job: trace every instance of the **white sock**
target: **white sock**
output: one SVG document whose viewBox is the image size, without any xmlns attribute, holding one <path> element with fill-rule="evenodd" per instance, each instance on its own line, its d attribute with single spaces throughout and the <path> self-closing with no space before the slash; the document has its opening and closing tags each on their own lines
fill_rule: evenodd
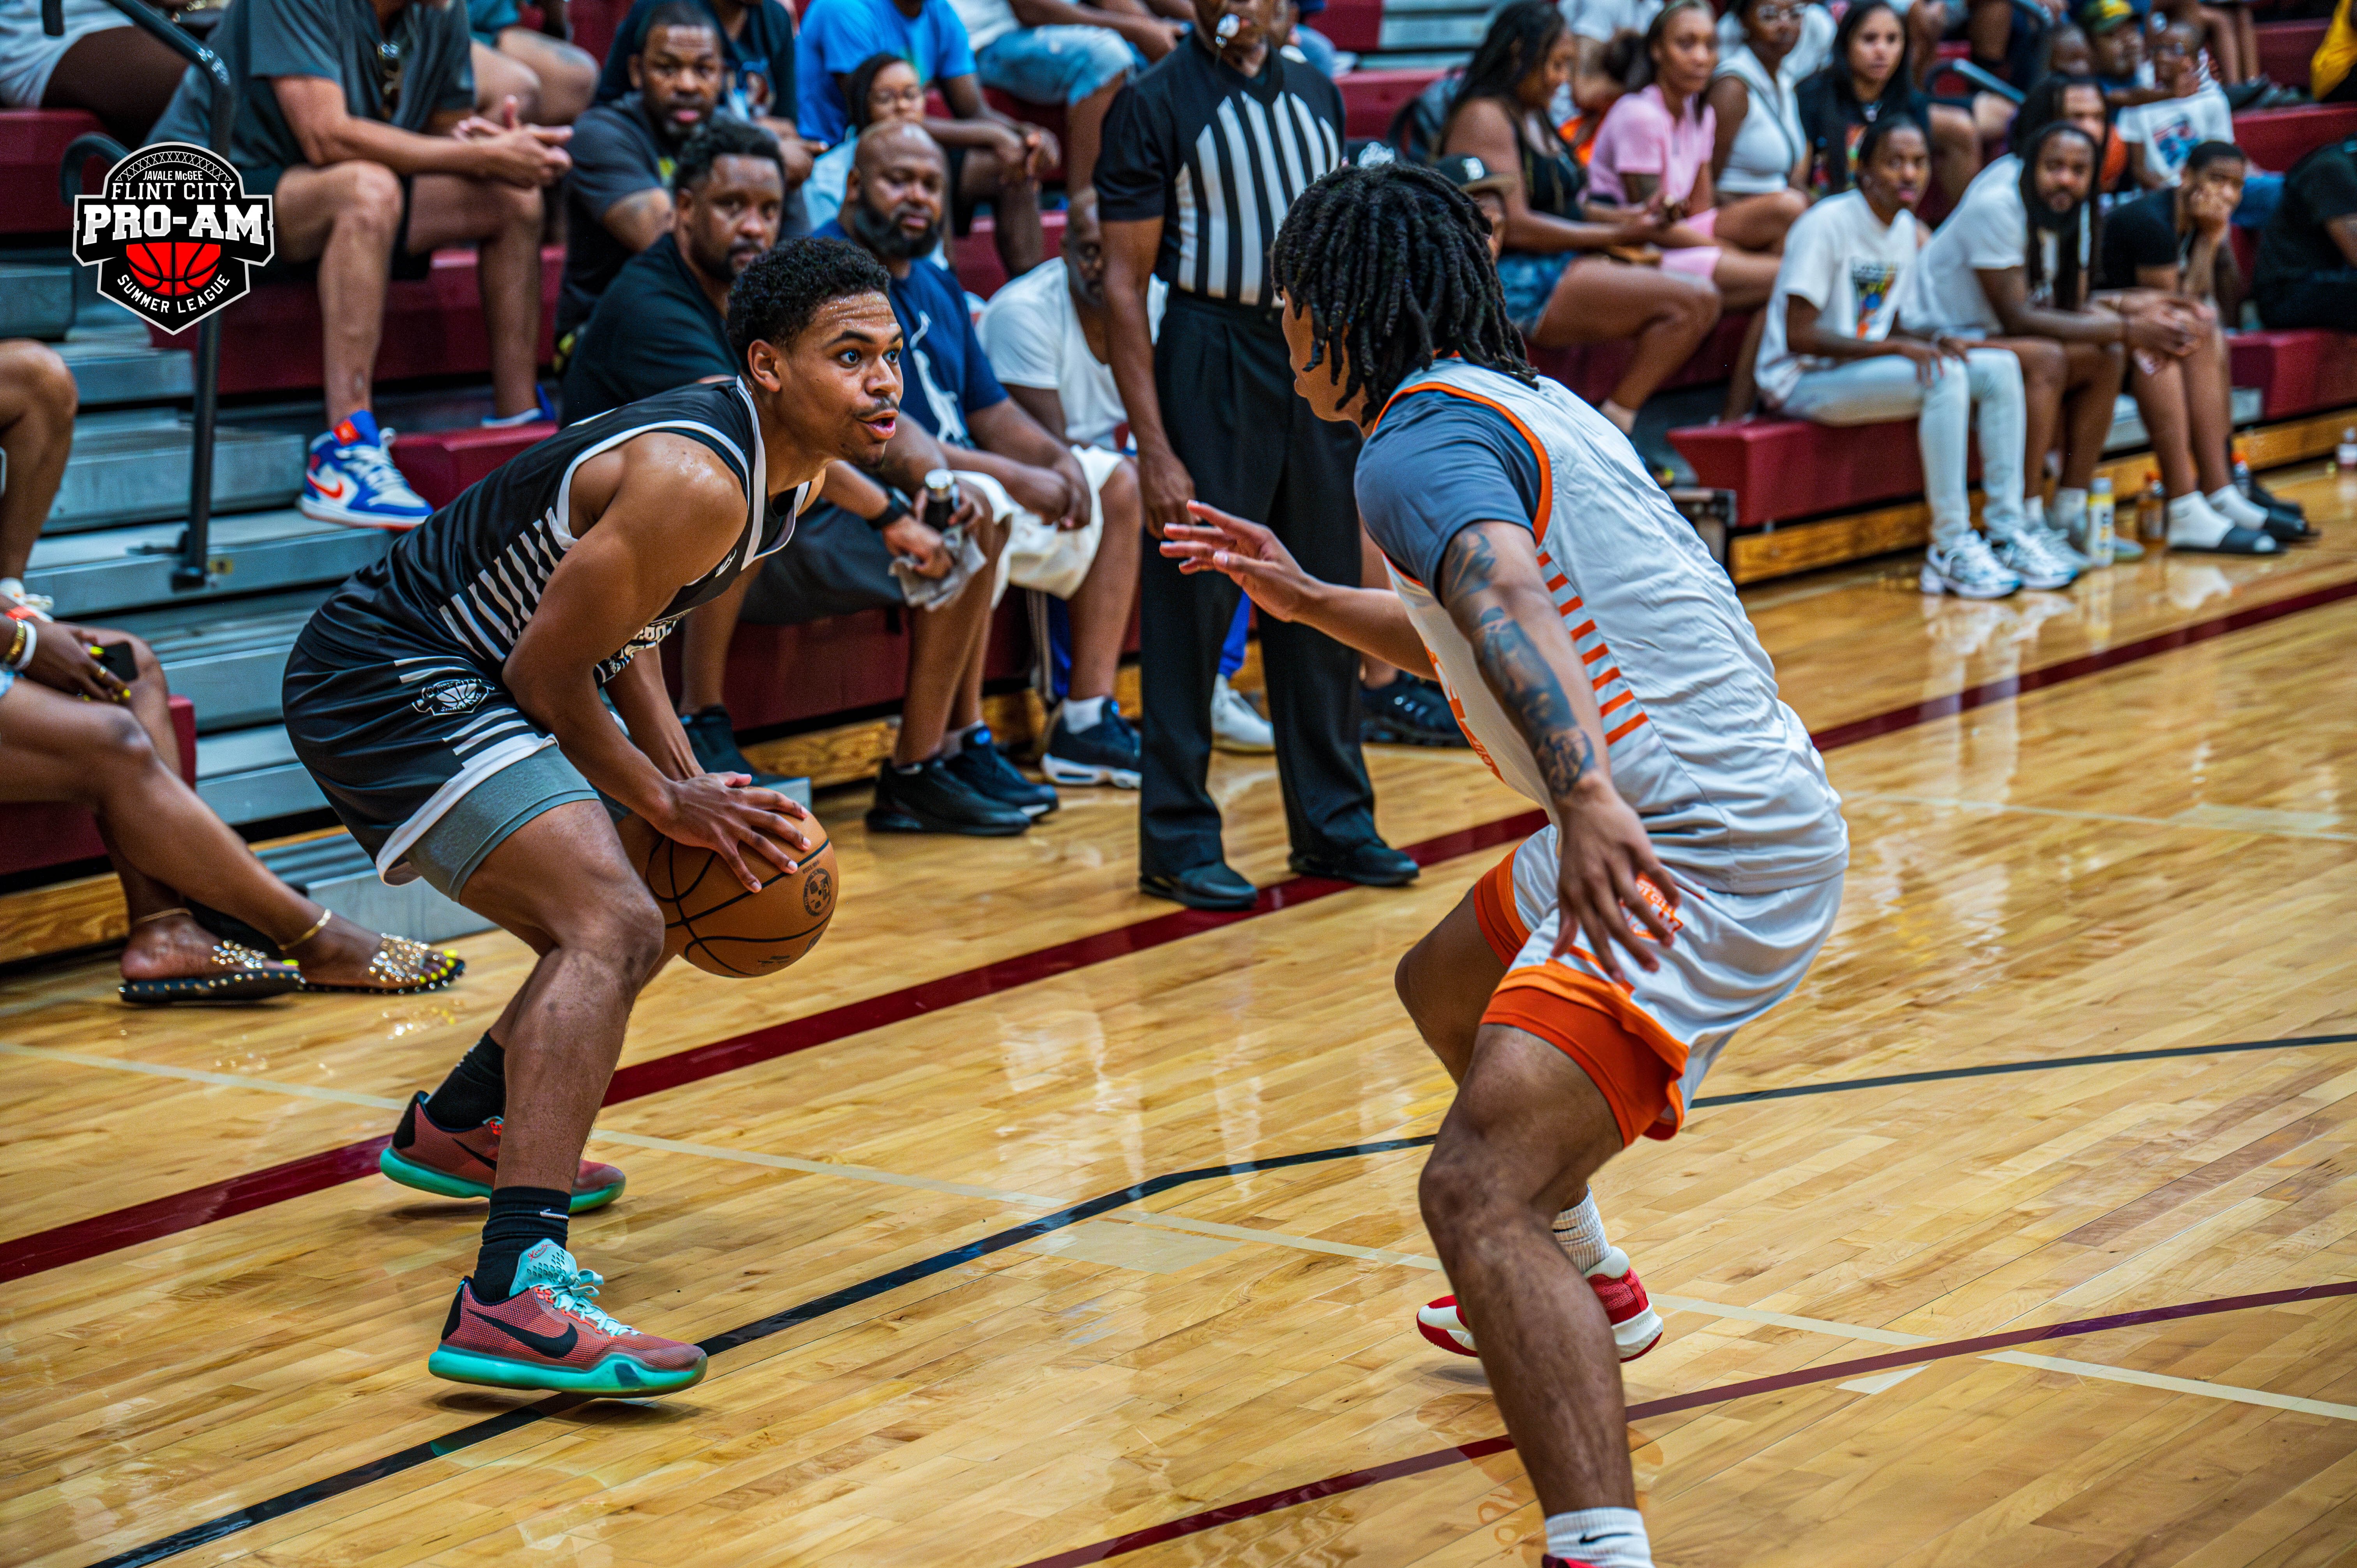
<svg viewBox="0 0 2357 1568">
<path fill-rule="evenodd" d="M 2167 530 L 2170 544 L 2207 548 L 2216 545 L 2225 535 L 2232 524 L 2210 506 L 2204 498 L 2196 491 L 2170 499 L 2167 504 Z"/>
<path fill-rule="evenodd" d="M 2255 529 L 2262 528 L 2266 520 L 2267 513 L 2230 485 L 2208 495 L 2206 499 L 2210 507 L 2231 522 Z"/>
<path fill-rule="evenodd" d="M 1545 1519 L 1548 1554 L 1567 1562 L 1587 1564 L 1589 1568 L 1654 1568 L 1642 1514 L 1632 1509 L 1598 1508 L 1551 1515 Z"/>
<path fill-rule="evenodd" d="M 2061 489 L 2055 493 L 2050 526 L 2074 534 L 2083 532 L 2085 525 L 2089 492 L 2083 489 Z"/>
<path fill-rule="evenodd" d="M 1096 726 L 1103 720 L 1103 711 L 1108 698 L 1101 696 L 1088 699 L 1067 698 L 1062 705 L 1062 720 L 1067 730 L 1075 734 Z"/>
<path fill-rule="evenodd" d="M 979 722 L 967 726 L 949 729 L 945 735 L 943 746 L 938 755 L 940 760 L 946 761 L 953 758 L 961 753 L 969 738 L 986 730 L 986 725 Z"/>
<path fill-rule="evenodd" d="M 2042 529 L 2046 526 L 2046 503 L 2042 494 L 2026 494 L 2023 500 L 2023 515 L 2026 522 L 2032 527 Z"/>
<path fill-rule="evenodd" d="M 1555 1239 L 1583 1274 L 1603 1262 L 1610 1248 L 1591 1191 L 1577 1205 L 1562 1211 L 1552 1223 Z"/>
</svg>

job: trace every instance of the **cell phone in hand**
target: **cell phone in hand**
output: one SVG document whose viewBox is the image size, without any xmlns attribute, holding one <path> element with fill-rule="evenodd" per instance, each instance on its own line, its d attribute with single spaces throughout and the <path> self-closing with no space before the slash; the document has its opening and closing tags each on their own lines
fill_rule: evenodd
<svg viewBox="0 0 2357 1568">
<path fill-rule="evenodd" d="M 124 642 L 94 646 L 94 658 L 126 686 L 133 684 L 139 676 L 132 643 Z"/>
</svg>

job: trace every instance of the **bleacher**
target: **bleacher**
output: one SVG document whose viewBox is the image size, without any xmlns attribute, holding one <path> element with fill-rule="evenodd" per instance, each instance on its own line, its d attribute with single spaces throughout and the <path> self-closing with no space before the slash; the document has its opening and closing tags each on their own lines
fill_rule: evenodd
<svg viewBox="0 0 2357 1568">
<path fill-rule="evenodd" d="M 67 262 L 58 164 L 68 144 L 97 124 L 81 113 L 0 110 L 0 335 L 52 341 L 73 368 L 82 403 L 70 471 L 27 578 L 66 618 L 122 627 L 151 640 L 182 699 L 186 763 L 208 804 L 236 825 L 316 823 L 324 801 L 292 756 L 278 719 L 279 674 L 295 632 L 335 584 L 388 547 L 386 535 L 307 521 L 296 510 L 306 437 L 317 428 L 320 327 L 316 295 L 307 285 L 262 287 L 223 317 L 222 409 L 206 585 L 176 589 L 171 579 L 187 503 L 192 342 L 159 337 L 92 293 L 90 276 Z M 488 364 L 469 251 L 439 254 L 427 279 L 393 285 L 378 369 L 380 421 L 398 430 L 394 458 L 420 492 L 438 504 L 549 431 L 546 425 L 486 433 Z M 1764 532 L 1906 501 L 1921 489 L 1912 439 L 1875 440 L 1773 419 L 1676 430 L 1669 440 L 1703 484 L 1737 492 L 1737 530 Z M 879 612 L 799 628 L 744 628 L 732 658 L 726 695 L 739 725 L 775 732 L 883 710 L 899 698 L 907 635 L 898 617 Z M 1331 0 L 1317 24 L 1361 63 L 1341 84 L 1352 136 L 1382 136 L 1397 109 L 1478 42 L 1491 7 L 1460 0 Z M 2324 333 L 2249 333 L 2233 344 L 2238 421 L 2279 423 L 2357 403 L 2357 353 Z M 2238 117 L 2237 134 L 2262 166 L 2279 168 L 2329 137 L 2357 134 L 2357 106 L 2277 111 Z M 1 875 L 45 865 L 89 871 L 95 841 L 34 812 L 9 811 Z M 1625 344 L 1540 353 L 1541 368 L 1592 399 L 1603 395 L 1627 360 Z M 2268 69 L 2281 81 L 2302 81 L 2319 23 L 2266 23 L 2261 29 Z M 1671 390 L 1724 381 L 1748 318 L 1729 317 L 1670 383 Z M 985 296 L 1004 282 L 986 216 L 952 250 L 966 286 Z M 1011 599 L 993 634 L 991 675 L 1017 676 L 1028 666 L 1028 632 Z M 595 51 L 609 41 L 624 0 L 574 0 L 576 36 Z M 276 856 L 307 878 L 365 873 L 317 845 Z M 552 311 L 562 252 L 544 253 L 544 307 Z M 1047 212 L 1048 254 L 1060 245 L 1062 212 Z M 836 778 L 865 770 L 873 757 L 846 753 Z M 2142 436 L 2130 420 L 2114 432 L 2124 450 Z M 1816 564 L 1823 549 L 1767 553 Z"/>
</svg>

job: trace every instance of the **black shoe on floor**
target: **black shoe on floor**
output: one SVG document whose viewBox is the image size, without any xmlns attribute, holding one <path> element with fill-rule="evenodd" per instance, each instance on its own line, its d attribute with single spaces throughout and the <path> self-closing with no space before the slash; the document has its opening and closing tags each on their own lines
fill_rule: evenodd
<svg viewBox="0 0 2357 1568">
<path fill-rule="evenodd" d="M 698 764 L 708 773 L 739 772 L 750 775 L 755 787 L 774 788 L 788 781 L 786 776 L 770 774 L 752 764 L 741 752 L 735 738 L 731 720 L 725 706 L 715 704 L 685 716 L 681 721 Z"/>
<path fill-rule="evenodd" d="M 1142 892 L 1172 900 L 1192 908 L 1219 911 L 1246 910 L 1255 907 L 1259 889 L 1221 861 L 1173 874 L 1144 874 L 1138 879 Z"/>
<path fill-rule="evenodd" d="M 948 769 L 967 786 L 987 799 L 1020 811 L 1028 817 L 1038 817 L 1055 811 L 1060 800 L 1052 786 L 1032 782 L 1016 768 L 996 747 L 986 725 L 966 736 L 958 754 L 947 760 Z"/>
<path fill-rule="evenodd" d="M 1361 736 L 1362 743 L 1398 744 L 1461 748 L 1469 746 L 1443 693 L 1435 684 L 1404 674 L 1382 688 L 1360 688 L 1361 709 Z"/>
<path fill-rule="evenodd" d="M 1082 731 L 1072 731 L 1060 711 L 1041 759 L 1042 770 L 1052 783 L 1069 786 L 1104 785 L 1125 789 L 1139 789 L 1141 779 L 1141 745 L 1137 734 L 1108 701 L 1099 723 Z"/>
<path fill-rule="evenodd" d="M 1027 832 L 1031 820 L 1021 811 L 977 793 L 936 757 L 904 772 L 887 758 L 880 769 L 873 805 L 865 817 L 869 831 L 880 832 L 925 832 L 983 836 L 1014 836 Z"/>
<path fill-rule="evenodd" d="M 2248 478 L 2244 488 L 2244 496 L 2255 504 L 2271 512 L 2281 512 L 2306 521 L 2304 504 L 2277 497 L 2266 488 L 2256 478 Z"/>
<path fill-rule="evenodd" d="M 1376 840 L 1372 839 L 1314 855 L 1297 851 L 1289 856 L 1288 865 L 1298 875 L 1340 880 L 1371 886 L 1401 886 L 1415 881 L 1421 870 L 1412 857 Z"/>
<path fill-rule="evenodd" d="M 2265 507 L 2266 517 L 2260 528 L 2268 535 L 2283 544 L 2313 541 L 2321 537 L 2321 532 L 2307 521 L 2305 518 L 2295 516 L 2273 507 Z"/>
</svg>

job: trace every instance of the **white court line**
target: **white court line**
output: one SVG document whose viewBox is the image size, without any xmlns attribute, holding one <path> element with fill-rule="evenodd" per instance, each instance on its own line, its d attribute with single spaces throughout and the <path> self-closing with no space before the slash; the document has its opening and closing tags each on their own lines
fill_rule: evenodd
<svg viewBox="0 0 2357 1568">
<path fill-rule="evenodd" d="M 2203 820 L 2187 815 L 2170 819 L 2039 807 L 2023 804 L 1918 796 L 1874 791 L 1850 791 L 1844 795 L 1845 800 L 1905 804 L 1939 808 L 2039 815 L 2055 818 L 2203 831 L 2357 843 L 2357 834 L 2341 833 Z"/>
</svg>

